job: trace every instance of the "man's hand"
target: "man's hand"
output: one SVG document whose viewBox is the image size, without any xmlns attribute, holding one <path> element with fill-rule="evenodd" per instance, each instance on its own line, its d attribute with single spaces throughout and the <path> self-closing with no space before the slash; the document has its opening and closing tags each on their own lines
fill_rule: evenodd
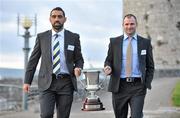
<svg viewBox="0 0 180 118">
<path fill-rule="evenodd" d="M 110 66 L 105 66 L 104 69 L 105 74 L 107 75 L 111 74 L 112 70 Z"/>
<path fill-rule="evenodd" d="M 77 68 L 77 66 L 74 70 L 74 73 L 76 77 L 79 77 L 81 74 L 81 68 Z"/>
<path fill-rule="evenodd" d="M 29 92 L 30 88 L 30 85 L 28 84 L 24 84 L 23 87 L 24 92 Z"/>
</svg>

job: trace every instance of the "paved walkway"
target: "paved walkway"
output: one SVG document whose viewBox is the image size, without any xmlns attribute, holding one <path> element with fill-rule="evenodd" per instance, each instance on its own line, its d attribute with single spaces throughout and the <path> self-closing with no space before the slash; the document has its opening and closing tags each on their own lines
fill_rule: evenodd
<svg viewBox="0 0 180 118">
<path fill-rule="evenodd" d="M 150 91 L 148 91 L 145 102 L 144 111 L 144 118 L 180 118 L 180 108 L 176 108 L 171 106 L 171 94 L 174 87 L 177 81 L 180 81 L 180 78 L 169 78 L 171 79 L 165 78 L 160 78 L 162 79 L 157 79 L 153 80 L 152 87 L 154 88 Z M 107 92 L 105 92 L 101 97 L 100 95 L 101 100 L 103 103 L 106 109 L 107 110 L 99 111 L 93 111 L 89 112 L 85 111 L 81 111 L 82 102 L 77 102 L 73 104 L 70 118 L 114 118 L 114 116 L 111 103 L 111 93 Z M 37 112 L 36 114 L 35 109 L 31 108 L 29 111 L 23 112 L 16 112 L 2 113 L 0 114 L 0 118 L 39 118 L 39 112 Z"/>
</svg>

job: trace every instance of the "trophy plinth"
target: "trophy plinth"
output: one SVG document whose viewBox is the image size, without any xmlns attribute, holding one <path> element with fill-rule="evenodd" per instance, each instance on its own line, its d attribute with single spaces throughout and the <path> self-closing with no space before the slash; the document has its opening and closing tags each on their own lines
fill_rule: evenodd
<svg viewBox="0 0 180 118">
<path fill-rule="evenodd" d="M 85 70 L 87 71 L 83 71 L 83 72 L 85 76 L 86 85 L 85 88 L 88 92 L 89 94 L 84 101 L 82 108 L 83 111 L 94 111 L 103 110 L 106 108 L 104 108 L 102 103 L 99 97 L 98 95 L 97 97 L 96 93 L 95 95 L 96 91 L 100 90 L 99 81 L 99 77 L 100 71 L 96 70 Z"/>
</svg>

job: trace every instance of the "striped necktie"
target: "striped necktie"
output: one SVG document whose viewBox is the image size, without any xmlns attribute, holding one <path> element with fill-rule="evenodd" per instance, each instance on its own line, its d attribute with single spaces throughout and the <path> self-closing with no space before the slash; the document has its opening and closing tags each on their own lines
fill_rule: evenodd
<svg viewBox="0 0 180 118">
<path fill-rule="evenodd" d="M 55 34 L 54 37 L 55 37 L 53 41 L 53 73 L 57 75 L 60 71 L 60 45 L 58 39 L 58 34 Z"/>
<path fill-rule="evenodd" d="M 132 37 L 129 37 L 128 40 L 128 45 L 126 55 L 126 77 L 131 77 L 132 67 L 132 47 L 131 40 L 132 42 Z"/>
</svg>

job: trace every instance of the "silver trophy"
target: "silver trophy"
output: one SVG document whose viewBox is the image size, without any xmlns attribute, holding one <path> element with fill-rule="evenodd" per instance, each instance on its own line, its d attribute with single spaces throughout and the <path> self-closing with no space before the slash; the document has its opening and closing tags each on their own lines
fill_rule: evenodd
<svg viewBox="0 0 180 118">
<path fill-rule="evenodd" d="M 100 100 L 99 96 L 98 96 L 94 93 L 96 93 L 96 91 L 100 90 L 101 86 L 100 85 L 101 83 L 99 81 L 99 75 L 101 71 L 99 70 L 83 70 L 83 72 L 85 80 L 84 79 L 85 83 L 84 81 L 83 83 L 81 79 L 80 81 L 88 92 L 89 95 L 85 98 L 82 108 L 83 111 L 93 111 L 104 110 L 105 108 L 103 106 L 102 102 Z"/>
</svg>

